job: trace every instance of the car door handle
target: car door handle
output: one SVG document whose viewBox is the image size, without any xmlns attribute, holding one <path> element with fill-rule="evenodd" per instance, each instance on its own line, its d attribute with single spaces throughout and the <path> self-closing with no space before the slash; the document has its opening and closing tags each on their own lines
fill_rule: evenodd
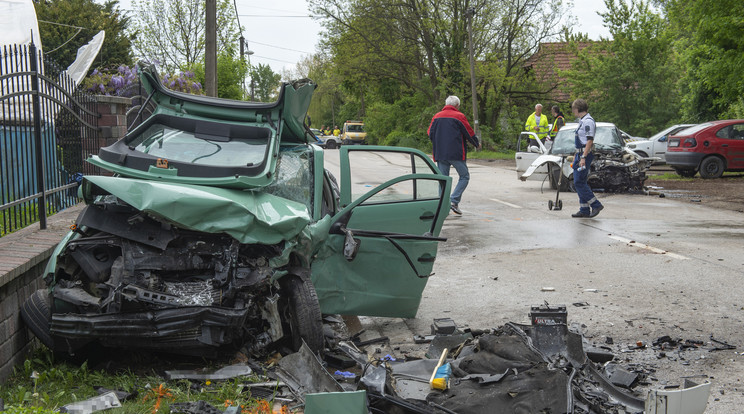
<svg viewBox="0 0 744 414">
<path fill-rule="evenodd" d="M 722 144 L 722 147 L 728 147 L 728 144 Z"/>
<path fill-rule="evenodd" d="M 420 217 L 419 216 L 420 220 L 431 220 L 435 218 L 436 217 L 434 213 L 430 212 L 424 212 Z"/>
<path fill-rule="evenodd" d="M 417 259 L 419 263 L 431 263 L 435 262 L 436 256 L 426 255 L 427 256 L 422 256 Z"/>
</svg>

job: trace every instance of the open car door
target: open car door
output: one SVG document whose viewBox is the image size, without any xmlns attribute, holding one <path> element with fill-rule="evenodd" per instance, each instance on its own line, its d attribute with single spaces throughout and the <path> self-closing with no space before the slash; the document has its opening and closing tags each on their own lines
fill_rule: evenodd
<svg viewBox="0 0 744 414">
<path fill-rule="evenodd" d="M 446 240 L 438 237 L 449 210 L 451 178 L 441 174 L 430 158 L 420 151 L 410 148 L 352 146 L 340 148 L 340 210 L 333 218 L 327 241 L 312 263 L 312 277 L 323 313 L 394 317 L 415 317 L 427 279 L 431 275 L 439 241 Z"/>
</svg>

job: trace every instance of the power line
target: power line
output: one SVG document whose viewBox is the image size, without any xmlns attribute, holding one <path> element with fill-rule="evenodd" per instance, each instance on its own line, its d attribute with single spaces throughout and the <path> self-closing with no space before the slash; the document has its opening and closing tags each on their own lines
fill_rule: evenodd
<svg viewBox="0 0 744 414">
<path fill-rule="evenodd" d="M 271 58 L 258 55 L 254 55 L 256 54 L 252 55 L 257 58 L 259 58 L 269 60 L 285 63 L 292 64 L 296 63 L 297 62 L 292 62 L 279 59 Z"/>
<path fill-rule="evenodd" d="M 309 15 L 267 15 L 245 14 L 241 14 L 238 16 L 249 17 L 271 18 L 314 18 L 319 16 Z"/>
<path fill-rule="evenodd" d="M 308 54 L 312 54 L 312 52 L 310 52 L 299 50 L 288 48 L 273 45 L 259 42 L 250 40 L 253 42 L 251 43 L 260 45 L 279 49 L 296 52 Z"/>
</svg>

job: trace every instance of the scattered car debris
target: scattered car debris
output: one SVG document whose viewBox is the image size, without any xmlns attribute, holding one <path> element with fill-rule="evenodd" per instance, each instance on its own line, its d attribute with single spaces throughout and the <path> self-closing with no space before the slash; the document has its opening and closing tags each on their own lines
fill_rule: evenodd
<svg viewBox="0 0 744 414">
<path fill-rule="evenodd" d="M 92 413 L 122 406 L 115 392 L 108 392 L 101 395 L 86 400 L 68 404 L 60 408 L 60 412 L 71 414 L 90 414 Z"/>
<path fill-rule="evenodd" d="M 221 368 L 213 372 L 202 372 L 198 370 L 173 370 L 165 371 L 166 379 L 173 379 L 206 380 L 224 380 L 246 375 L 250 375 L 253 371 L 249 366 L 242 364 L 235 364 Z"/>
</svg>

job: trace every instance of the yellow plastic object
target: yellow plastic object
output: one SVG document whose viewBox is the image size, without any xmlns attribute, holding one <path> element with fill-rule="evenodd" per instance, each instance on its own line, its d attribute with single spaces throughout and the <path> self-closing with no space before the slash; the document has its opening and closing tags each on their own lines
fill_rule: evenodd
<svg viewBox="0 0 744 414">
<path fill-rule="evenodd" d="M 446 347 L 442 353 L 438 362 L 433 372 L 429 382 L 432 389 L 436 389 L 443 390 L 447 389 L 449 377 L 437 377 L 437 372 L 444 362 L 448 353 L 448 349 Z"/>
</svg>

